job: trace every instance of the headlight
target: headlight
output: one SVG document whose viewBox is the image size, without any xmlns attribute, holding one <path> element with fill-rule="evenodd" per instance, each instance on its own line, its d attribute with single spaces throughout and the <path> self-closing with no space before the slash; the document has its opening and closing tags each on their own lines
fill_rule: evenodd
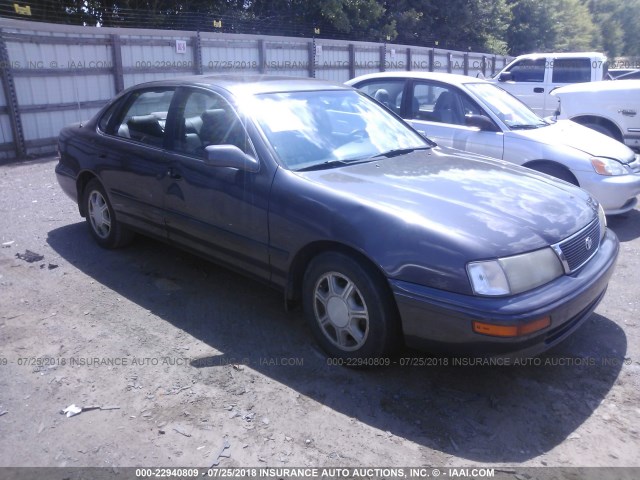
<svg viewBox="0 0 640 480">
<path fill-rule="evenodd" d="M 606 232 L 607 226 L 607 222 L 605 214 L 603 207 L 599 203 L 598 209 L 598 213 L 600 229 L 600 239 L 602 240 Z"/>
<path fill-rule="evenodd" d="M 593 167 L 596 172 L 601 175 L 608 176 L 613 176 L 627 174 L 628 172 L 624 165 L 617 161 L 612 159 L 601 157 L 592 157 L 590 160 Z"/>
<path fill-rule="evenodd" d="M 479 295 L 492 296 L 512 295 L 526 291 L 547 283 L 563 275 L 564 271 L 560 260 L 551 248 L 547 248 L 528 253 L 494 260 L 468 263 L 467 270 L 474 292 Z"/>
</svg>

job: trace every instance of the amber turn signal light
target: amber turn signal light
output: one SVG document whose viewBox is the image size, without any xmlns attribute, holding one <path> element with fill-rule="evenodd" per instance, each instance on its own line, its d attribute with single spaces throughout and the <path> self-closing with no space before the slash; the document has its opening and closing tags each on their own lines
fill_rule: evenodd
<svg viewBox="0 0 640 480">
<path fill-rule="evenodd" d="M 530 334 L 546 328 L 551 325 L 551 320 L 548 316 L 519 325 L 500 325 L 476 321 L 472 323 L 474 333 L 492 336 L 503 337 L 516 337 Z"/>
</svg>

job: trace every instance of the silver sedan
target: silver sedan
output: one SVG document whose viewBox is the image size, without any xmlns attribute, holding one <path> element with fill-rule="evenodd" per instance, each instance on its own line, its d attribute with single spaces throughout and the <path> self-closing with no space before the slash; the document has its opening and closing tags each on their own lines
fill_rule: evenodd
<svg viewBox="0 0 640 480">
<path fill-rule="evenodd" d="M 360 89 L 405 119 L 416 129 L 441 145 L 501 159 L 551 175 L 583 188 L 595 196 L 609 215 L 625 213 L 635 207 L 640 189 L 640 157 L 622 143 L 568 120 L 551 123 L 540 118 L 523 103 L 497 86 L 483 80 L 459 75 L 422 72 L 385 72 L 360 76 L 346 83 Z"/>
</svg>

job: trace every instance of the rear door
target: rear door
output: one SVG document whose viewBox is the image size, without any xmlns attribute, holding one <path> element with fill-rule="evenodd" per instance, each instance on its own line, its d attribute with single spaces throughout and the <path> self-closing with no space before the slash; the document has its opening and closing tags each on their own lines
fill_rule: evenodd
<svg viewBox="0 0 640 480">
<path fill-rule="evenodd" d="M 153 88 L 134 91 L 108 110 L 99 123 L 98 130 L 102 135 L 98 136 L 96 149 L 99 157 L 96 161 L 96 172 L 106 189 L 115 210 L 120 220 L 158 236 L 165 237 L 163 204 L 164 198 L 162 183 L 167 173 L 169 154 L 165 147 L 165 128 L 168 111 L 175 92 L 175 88 Z"/>
</svg>

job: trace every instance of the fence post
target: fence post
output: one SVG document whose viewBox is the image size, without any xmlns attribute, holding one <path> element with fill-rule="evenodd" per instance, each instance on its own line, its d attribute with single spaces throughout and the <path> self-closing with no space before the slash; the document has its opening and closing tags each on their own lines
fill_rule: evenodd
<svg viewBox="0 0 640 480">
<path fill-rule="evenodd" d="M 447 71 L 448 73 L 452 73 L 453 69 L 453 54 L 450 52 L 448 52 L 447 55 Z"/>
<path fill-rule="evenodd" d="M 124 79 L 122 59 L 121 42 L 120 36 L 116 34 L 111 34 L 111 42 L 113 63 L 113 67 L 114 83 L 116 94 L 117 94 L 124 90 Z"/>
<path fill-rule="evenodd" d="M 380 64 L 379 71 L 381 72 L 385 72 L 386 70 L 385 64 L 386 60 L 386 42 L 385 44 L 380 46 L 379 48 L 380 60 Z"/>
<path fill-rule="evenodd" d="M 310 78 L 316 78 L 316 65 L 315 67 L 316 59 L 316 53 L 317 45 L 316 47 L 315 36 L 312 41 L 308 43 L 308 65 L 309 63 L 308 72 Z"/>
<path fill-rule="evenodd" d="M 434 70 L 435 57 L 435 53 L 434 49 L 431 49 L 429 52 L 429 68 L 428 66 L 429 72 L 433 72 Z"/>
<path fill-rule="evenodd" d="M 194 67 L 195 73 L 199 75 L 203 74 L 202 49 L 201 39 L 199 31 L 197 32 L 196 36 L 192 37 Z"/>
<path fill-rule="evenodd" d="M 355 70 L 355 47 L 352 43 L 348 45 L 349 67 L 349 79 L 353 79 L 356 75 Z"/>
<path fill-rule="evenodd" d="M 258 68 L 260 74 L 264 74 L 266 70 L 267 54 L 266 43 L 264 39 L 258 39 Z"/>
<path fill-rule="evenodd" d="M 406 57 L 407 59 L 407 65 L 406 69 L 407 71 L 411 71 L 412 69 L 412 51 L 410 47 L 407 47 Z"/>
<path fill-rule="evenodd" d="M 16 155 L 20 158 L 26 156 L 26 147 L 23 128 L 19 108 L 13 75 L 13 69 L 11 65 L 4 37 L 4 31 L 0 27 L 0 61 L 3 67 L 0 69 L 4 92 L 7 105 L 7 111 L 10 121 Z"/>
<path fill-rule="evenodd" d="M 463 65 L 464 75 L 467 76 L 468 76 L 469 70 L 469 54 L 467 53 L 465 53 L 463 57 Z"/>
</svg>

